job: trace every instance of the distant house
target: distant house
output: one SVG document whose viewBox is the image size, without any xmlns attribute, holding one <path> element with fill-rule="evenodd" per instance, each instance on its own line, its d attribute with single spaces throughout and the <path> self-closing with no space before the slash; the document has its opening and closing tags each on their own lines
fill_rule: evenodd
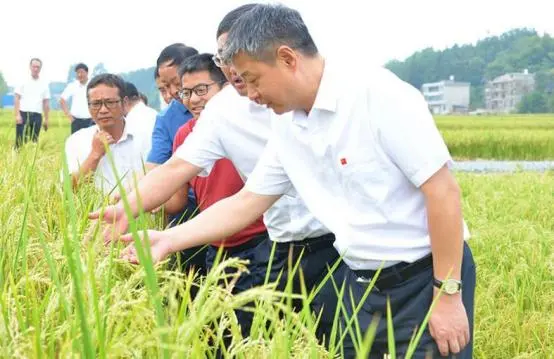
<svg viewBox="0 0 554 359">
<path fill-rule="evenodd" d="M 470 83 L 466 82 L 459 82 L 455 81 L 452 75 L 449 80 L 444 80 L 439 82 L 423 84 L 421 90 L 429 106 L 431 112 L 435 114 L 468 113 L 470 101 Z"/>
<path fill-rule="evenodd" d="M 534 74 L 530 74 L 526 69 L 521 73 L 508 73 L 500 76 L 487 83 L 485 89 L 485 101 L 486 107 L 489 112 L 502 113 L 507 113 L 515 111 L 523 96 L 533 91 L 535 87 L 535 79 Z"/>
</svg>

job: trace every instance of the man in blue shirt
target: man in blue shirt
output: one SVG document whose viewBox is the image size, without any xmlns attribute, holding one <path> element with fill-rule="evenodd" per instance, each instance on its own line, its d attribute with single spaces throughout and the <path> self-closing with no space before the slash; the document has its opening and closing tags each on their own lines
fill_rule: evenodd
<svg viewBox="0 0 554 359">
<path fill-rule="evenodd" d="M 152 147 L 147 159 L 146 168 L 150 170 L 170 159 L 172 152 L 174 137 L 180 127 L 193 117 L 192 115 L 182 103 L 179 94 L 181 87 L 181 80 L 178 74 L 178 70 L 182 62 L 190 56 L 198 54 L 197 50 L 180 43 L 175 43 L 164 48 L 158 57 L 155 71 L 166 91 L 172 99 L 168 107 L 158 114 L 152 135 Z M 186 270 L 192 266 L 204 273 L 205 255 L 205 248 L 199 247 L 181 253 L 180 261 L 183 262 L 182 268 Z M 191 218 L 197 211 L 197 201 L 191 189 L 188 196 L 188 203 L 181 213 L 169 217 L 171 227 Z"/>
</svg>

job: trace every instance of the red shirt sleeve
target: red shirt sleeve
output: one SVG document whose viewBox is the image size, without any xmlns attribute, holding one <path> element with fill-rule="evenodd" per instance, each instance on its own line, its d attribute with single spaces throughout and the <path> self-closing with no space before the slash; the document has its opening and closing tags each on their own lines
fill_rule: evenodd
<svg viewBox="0 0 554 359">
<path fill-rule="evenodd" d="M 175 153 L 178 147 L 183 143 L 186 138 L 192 131 L 192 129 L 197 120 L 193 119 L 192 119 L 180 127 L 176 134 L 174 138 L 173 147 L 173 153 Z"/>
</svg>

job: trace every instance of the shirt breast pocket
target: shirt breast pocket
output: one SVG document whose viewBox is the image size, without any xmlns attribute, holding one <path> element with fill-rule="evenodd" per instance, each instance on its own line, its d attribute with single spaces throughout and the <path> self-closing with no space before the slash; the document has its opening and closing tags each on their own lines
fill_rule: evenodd
<svg viewBox="0 0 554 359">
<path fill-rule="evenodd" d="M 384 201 L 388 193 L 388 188 L 385 170 L 380 162 L 376 158 L 368 156 L 351 156 L 347 158 L 340 159 L 340 175 L 342 188 L 349 203 L 359 210 L 365 211 L 372 207 L 379 207 Z"/>
</svg>

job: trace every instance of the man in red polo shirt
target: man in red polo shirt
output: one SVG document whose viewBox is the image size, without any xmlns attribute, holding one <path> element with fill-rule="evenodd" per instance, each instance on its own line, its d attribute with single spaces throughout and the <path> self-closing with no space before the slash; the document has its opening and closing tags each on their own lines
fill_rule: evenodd
<svg viewBox="0 0 554 359">
<path fill-rule="evenodd" d="M 193 118 L 180 128 L 175 136 L 173 146 L 173 152 L 185 141 L 187 136 L 193 131 L 203 109 L 212 96 L 216 95 L 226 83 L 226 78 L 219 68 L 214 64 L 211 54 L 200 54 L 187 58 L 179 69 L 182 85 L 180 96 L 184 104 L 192 114 Z M 215 164 L 206 178 L 198 176 L 191 180 L 189 184 L 195 193 L 200 211 L 204 210 L 213 204 L 240 191 L 244 185 L 243 180 L 229 159 L 220 159 Z M 259 264 L 259 259 L 254 260 L 257 246 L 269 238 L 261 216 L 257 221 L 240 232 L 230 237 L 214 243 L 208 248 L 206 256 L 206 265 L 209 270 L 213 265 L 219 248 L 223 247 L 223 257 L 238 257 Z M 265 274 L 265 269 L 257 271 L 256 268 L 249 268 L 250 273 L 241 275 L 235 286 L 235 291 L 239 292 L 247 289 L 258 283 Z M 186 205 L 188 185 L 174 195 L 166 205 L 166 210 L 177 212 Z"/>
</svg>

